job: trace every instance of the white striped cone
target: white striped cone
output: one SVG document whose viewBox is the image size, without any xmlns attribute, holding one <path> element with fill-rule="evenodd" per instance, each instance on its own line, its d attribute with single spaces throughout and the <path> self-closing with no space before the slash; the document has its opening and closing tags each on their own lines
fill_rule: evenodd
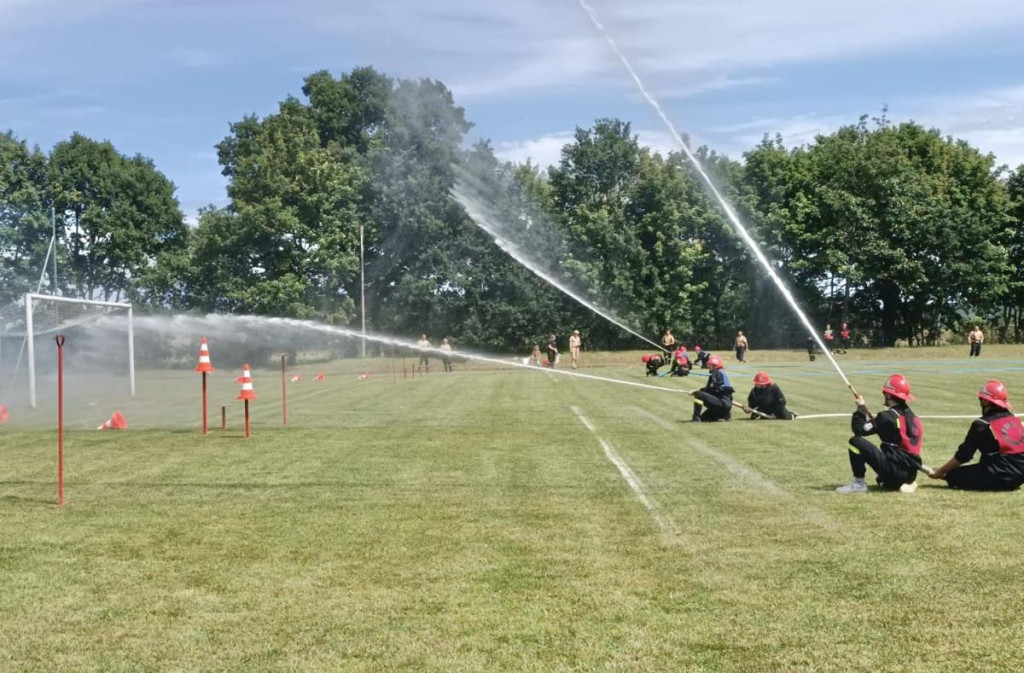
<svg viewBox="0 0 1024 673">
<path fill-rule="evenodd" d="M 211 362 L 207 340 L 204 336 L 201 340 L 199 359 L 198 365 L 195 369 L 196 372 L 205 372 L 207 373 L 215 371 Z"/>
<path fill-rule="evenodd" d="M 243 369 L 240 395 L 235 399 L 244 400 L 256 399 L 257 397 L 254 392 L 251 374 L 251 370 L 249 364 L 244 364 Z"/>
</svg>

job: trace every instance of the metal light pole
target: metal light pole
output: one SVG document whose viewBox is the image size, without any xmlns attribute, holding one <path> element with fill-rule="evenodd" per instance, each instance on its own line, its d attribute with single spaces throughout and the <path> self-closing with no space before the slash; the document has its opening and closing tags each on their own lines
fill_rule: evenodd
<svg viewBox="0 0 1024 673">
<path fill-rule="evenodd" d="M 359 230 L 360 240 L 360 295 L 361 315 L 362 337 L 361 354 L 364 359 L 366 356 L 366 325 L 365 302 L 365 275 L 364 252 L 364 227 L 361 223 Z"/>
</svg>

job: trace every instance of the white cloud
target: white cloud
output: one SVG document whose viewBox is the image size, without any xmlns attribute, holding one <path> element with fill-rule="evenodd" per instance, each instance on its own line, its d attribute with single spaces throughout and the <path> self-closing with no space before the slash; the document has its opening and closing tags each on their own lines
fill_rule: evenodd
<svg viewBox="0 0 1024 673">
<path fill-rule="evenodd" d="M 986 90 L 954 97 L 921 99 L 890 107 L 888 113 L 890 120 L 898 122 L 912 119 L 922 125 L 939 129 L 943 134 L 966 140 L 982 152 L 994 154 L 998 163 L 1005 163 L 1014 168 L 1024 163 L 1024 85 Z M 712 144 L 735 157 L 757 144 L 766 135 L 781 134 L 787 148 L 811 143 L 817 135 L 832 133 L 841 126 L 856 123 L 864 110 L 851 110 L 847 115 L 827 115 L 807 114 L 777 118 L 758 118 L 745 122 L 708 129 L 715 139 Z"/>
<path fill-rule="evenodd" d="M 191 47 L 179 46 L 171 50 L 170 57 L 171 61 L 176 64 L 188 68 L 197 69 L 201 69 L 221 67 L 225 64 L 224 58 L 219 54 L 203 49 Z"/>
<path fill-rule="evenodd" d="M 564 146 L 573 142 L 574 133 L 566 131 L 554 133 L 531 139 L 501 142 L 495 147 L 495 154 L 500 160 L 524 163 L 528 160 L 543 169 L 558 164 L 561 158 L 561 151 Z M 672 137 L 666 132 L 647 130 L 635 131 L 639 144 L 664 155 L 679 148 Z"/>
</svg>

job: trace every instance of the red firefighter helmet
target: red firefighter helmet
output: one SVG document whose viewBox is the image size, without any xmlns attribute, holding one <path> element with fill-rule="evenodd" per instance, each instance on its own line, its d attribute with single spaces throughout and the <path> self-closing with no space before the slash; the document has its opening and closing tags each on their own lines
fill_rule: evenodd
<svg viewBox="0 0 1024 673">
<path fill-rule="evenodd" d="M 695 345 L 694 350 L 699 353 L 702 350 L 700 345 Z"/>
<path fill-rule="evenodd" d="M 711 355 L 708 360 L 707 363 L 709 367 L 722 368 L 724 367 L 721 357 L 715 355 Z"/>
<path fill-rule="evenodd" d="M 646 354 L 641 357 L 642 362 L 646 363 L 650 360 L 652 356 L 648 354 Z"/>
<path fill-rule="evenodd" d="M 763 371 L 761 372 L 757 372 L 754 378 L 754 385 L 771 385 L 773 382 L 768 373 Z"/>
<path fill-rule="evenodd" d="M 914 400 L 909 383 L 905 376 L 898 374 L 893 374 L 882 388 L 882 392 L 896 398 L 906 402 L 910 402 Z"/>
<path fill-rule="evenodd" d="M 1008 393 L 1004 384 L 998 380 L 993 379 L 986 382 L 978 393 L 978 398 L 1006 410 L 1012 410 L 1011 406 L 1008 399 Z"/>
</svg>

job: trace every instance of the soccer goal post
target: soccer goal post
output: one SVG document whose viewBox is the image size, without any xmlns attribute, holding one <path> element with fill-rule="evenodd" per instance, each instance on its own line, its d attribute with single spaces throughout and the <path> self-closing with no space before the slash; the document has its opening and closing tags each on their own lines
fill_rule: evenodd
<svg viewBox="0 0 1024 673">
<path fill-rule="evenodd" d="M 32 408 L 37 407 L 35 337 L 52 334 L 114 314 L 127 315 L 127 352 L 130 395 L 135 396 L 135 373 L 133 311 L 131 304 L 72 298 L 31 293 L 24 294 L 24 325 L 7 325 L 7 336 L 24 336 L 23 345 L 28 376 L 29 401 Z M 17 375 L 22 355 L 19 351 L 13 377 Z"/>
</svg>

